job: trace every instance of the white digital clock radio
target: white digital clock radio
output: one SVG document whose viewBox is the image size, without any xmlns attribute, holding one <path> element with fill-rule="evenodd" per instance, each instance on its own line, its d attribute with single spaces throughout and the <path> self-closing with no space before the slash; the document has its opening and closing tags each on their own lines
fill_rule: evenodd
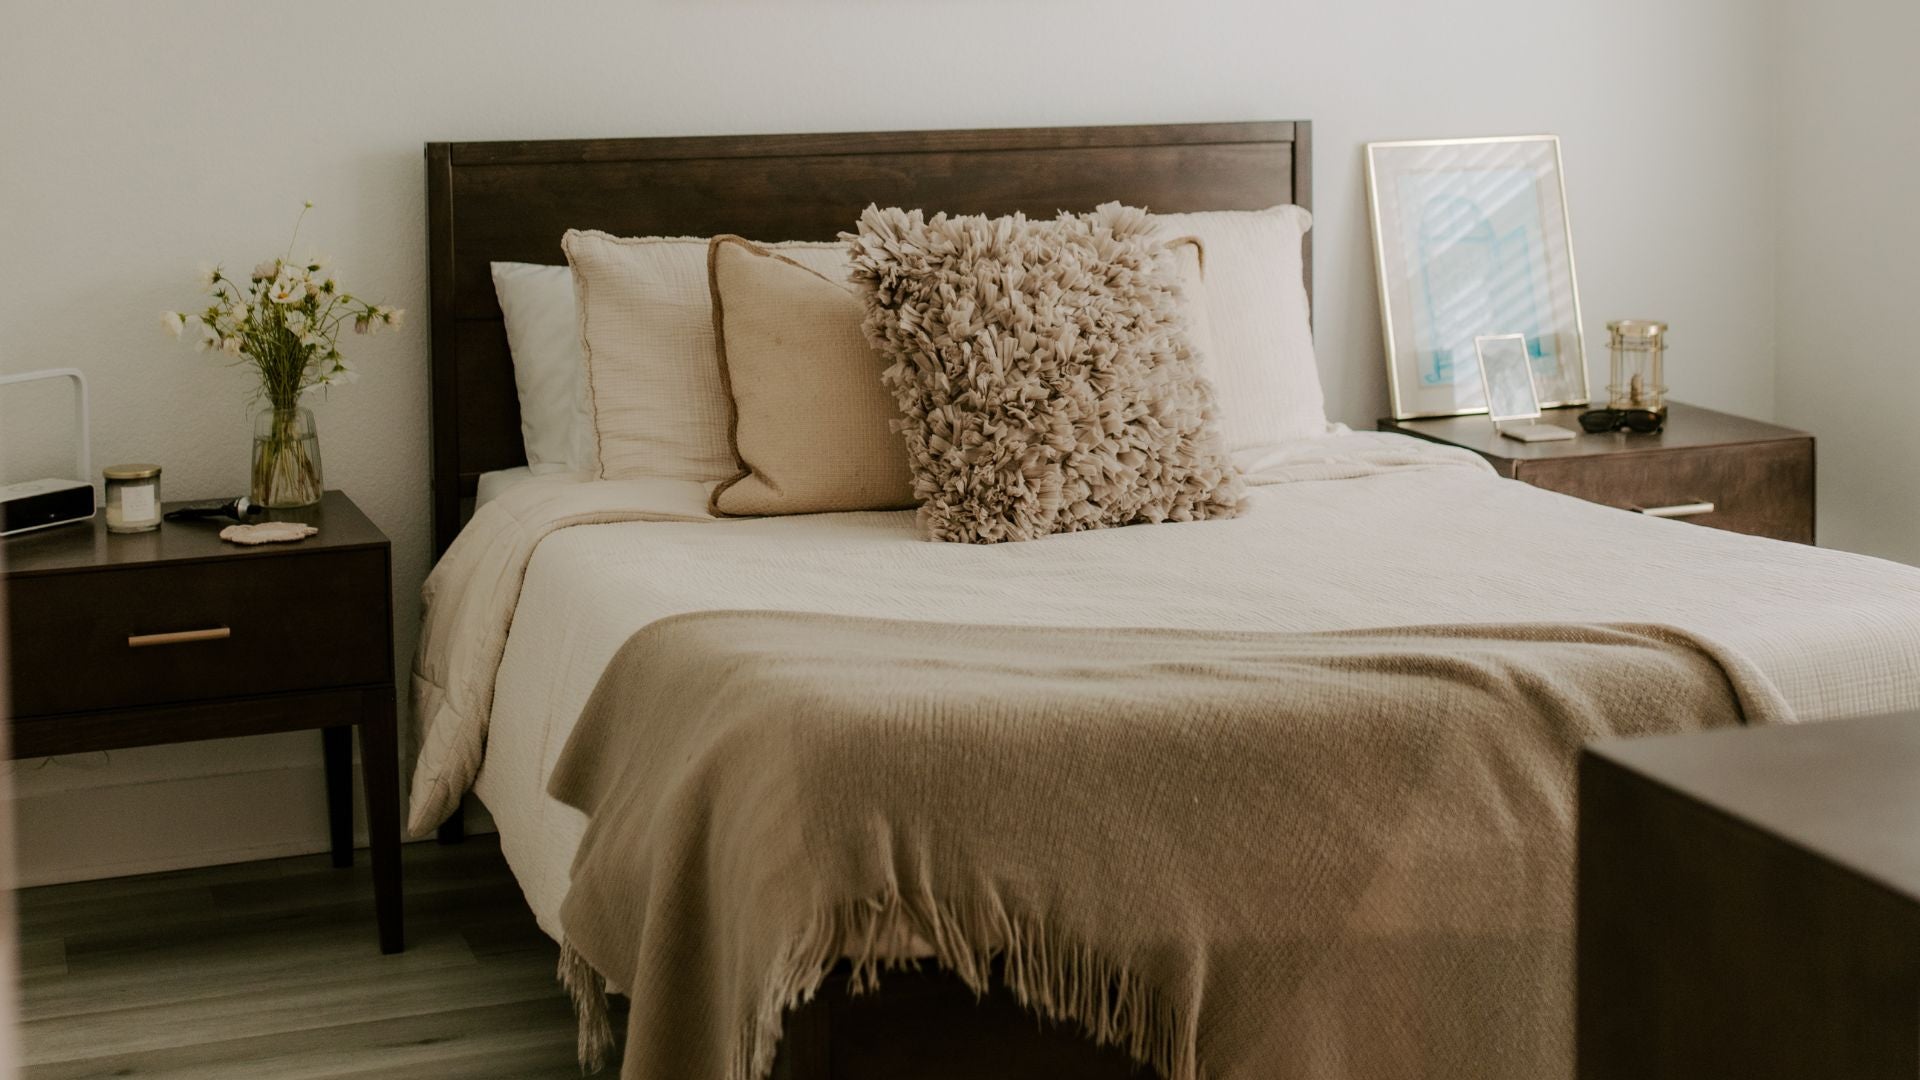
<svg viewBox="0 0 1920 1080">
<path fill-rule="evenodd" d="M 78 369 L 64 368 L 0 376 L 0 386 L 54 378 L 70 378 L 76 383 L 76 477 L 46 478 L 0 485 L 0 537 L 90 519 L 96 512 L 96 492 L 91 479 L 88 388 L 84 376 Z"/>
</svg>

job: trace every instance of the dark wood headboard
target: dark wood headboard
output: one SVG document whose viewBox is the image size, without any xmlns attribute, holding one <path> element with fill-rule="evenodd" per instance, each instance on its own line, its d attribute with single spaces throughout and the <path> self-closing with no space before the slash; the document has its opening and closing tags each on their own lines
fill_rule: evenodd
<svg viewBox="0 0 1920 1080">
<path fill-rule="evenodd" d="M 1310 207 L 1310 124 L 1283 122 L 676 138 L 438 143 L 427 144 L 434 540 L 437 557 L 463 524 L 463 506 L 481 473 L 525 464 L 511 363 L 488 264 L 497 261 L 563 264 L 559 240 L 568 228 L 600 229 L 617 235 L 703 236 L 727 232 L 768 240 L 825 240 L 850 227 L 868 203 L 968 213 L 1051 215 L 1115 200 L 1164 212 L 1260 208 L 1288 202 Z"/>
</svg>

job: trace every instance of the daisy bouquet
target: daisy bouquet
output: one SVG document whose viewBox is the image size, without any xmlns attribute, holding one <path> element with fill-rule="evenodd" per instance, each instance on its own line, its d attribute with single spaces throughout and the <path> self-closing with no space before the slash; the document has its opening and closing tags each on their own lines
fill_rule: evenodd
<svg viewBox="0 0 1920 1080">
<path fill-rule="evenodd" d="M 210 299 L 204 308 L 193 312 L 163 311 L 163 326 L 177 337 L 190 338 L 198 348 L 231 357 L 233 363 L 251 367 L 259 377 L 258 396 L 265 404 L 256 421 L 252 472 L 252 499 L 268 507 L 305 506 L 320 500 L 322 480 L 312 413 L 299 404 L 306 393 L 355 380 L 356 374 L 343 359 L 338 341 L 347 326 L 364 335 L 400 322 L 403 311 L 361 300 L 341 289 L 324 258 L 291 259 L 299 228 L 298 220 L 285 256 L 260 262 L 241 280 L 218 266 L 203 268 L 201 281 Z"/>
</svg>

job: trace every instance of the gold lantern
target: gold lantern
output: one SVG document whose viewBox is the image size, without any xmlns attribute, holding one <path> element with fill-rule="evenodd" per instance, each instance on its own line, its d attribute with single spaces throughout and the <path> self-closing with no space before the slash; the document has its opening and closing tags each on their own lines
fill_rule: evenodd
<svg viewBox="0 0 1920 1080">
<path fill-rule="evenodd" d="M 1618 410 L 1647 410 L 1663 415 L 1666 411 L 1663 363 L 1667 325 L 1658 321 L 1629 319 L 1608 322 L 1610 360 L 1609 407 Z"/>
</svg>

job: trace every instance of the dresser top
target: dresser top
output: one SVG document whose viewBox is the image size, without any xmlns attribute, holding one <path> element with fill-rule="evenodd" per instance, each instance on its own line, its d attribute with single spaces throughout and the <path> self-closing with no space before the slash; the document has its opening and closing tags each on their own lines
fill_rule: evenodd
<svg viewBox="0 0 1920 1080">
<path fill-rule="evenodd" d="M 104 512 L 97 512 L 90 522 L 62 525 L 0 539 L 0 576 L 21 576 L 227 559 L 271 558 L 387 545 L 387 538 L 344 493 L 330 489 L 317 506 L 300 509 L 269 511 L 256 520 L 290 520 L 313 524 L 321 531 L 299 542 L 246 546 L 219 540 L 218 533 L 233 521 L 225 518 L 199 521 L 163 521 L 158 531 L 115 535 L 107 531 Z M 167 510 L 181 504 L 168 503 Z"/>
<path fill-rule="evenodd" d="M 1593 436 L 1580 428 L 1578 418 L 1585 406 L 1546 410 L 1538 422 L 1565 427 L 1578 433 L 1574 440 L 1526 443 L 1500 435 L 1485 414 L 1413 420 L 1380 419 L 1378 428 L 1462 447 L 1484 455 L 1515 460 L 1547 460 L 1806 439 L 1811 437 L 1806 432 L 1683 403 L 1671 401 L 1664 430 L 1650 435 L 1622 431 Z"/>
<path fill-rule="evenodd" d="M 1608 741 L 1589 747 L 1588 752 L 1908 897 L 1920 897 L 1920 713 L 1863 719 L 1801 723 Z"/>
</svg>

